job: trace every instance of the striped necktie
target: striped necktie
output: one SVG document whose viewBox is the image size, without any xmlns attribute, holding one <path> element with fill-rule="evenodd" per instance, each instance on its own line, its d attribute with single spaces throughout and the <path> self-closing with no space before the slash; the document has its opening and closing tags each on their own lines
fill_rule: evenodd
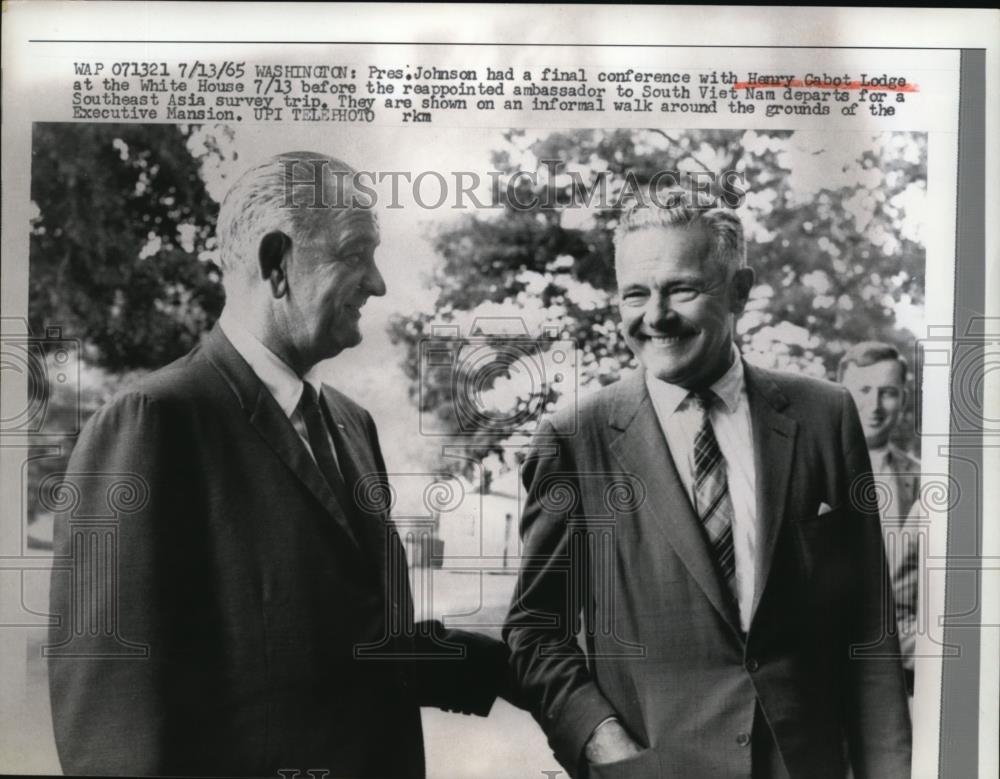
<svg viewBox="0 0 1000 779">
<path fill-rule="evenodd" d="M 713 430 L 709 415 L 711 406 L 717 399 L 713 392 L 691 394 L 691 402 L 701 413 L 701 425 L 695 439 L 694 458 L 695 508 L 704 528 L 719 572 L 734 597 L 738 597 L 736 586 L 734 549 L 732 527 L 734 513 L 727 485 L 726 465 Z"/>
</svg>

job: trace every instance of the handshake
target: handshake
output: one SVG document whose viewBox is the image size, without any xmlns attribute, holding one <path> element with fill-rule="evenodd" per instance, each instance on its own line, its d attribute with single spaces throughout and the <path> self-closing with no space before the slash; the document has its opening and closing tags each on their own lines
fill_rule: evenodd
<svg viewBox="0 0 1000 779">
<path fill-rule="evenodd" d="M 423 625 L 419 633 L 425 637 L 417 649 L 418 653 L 426 653 L 428 659 L 416 661 L 415 680 L 416 697 L 420 705 L 468 715 L 487 716 L 496 698 L 501 697 L 520 709 L 528 708 L 523 696 L 518 690 L 509 660 L 509 650 L 504 643 L 480 633 L 446 628 L 436 620 Z M 461 645 L 461 656 L 441 656 L 446 653 L 434 652 L 434 647 L 443 647 Z"/>
</svg>

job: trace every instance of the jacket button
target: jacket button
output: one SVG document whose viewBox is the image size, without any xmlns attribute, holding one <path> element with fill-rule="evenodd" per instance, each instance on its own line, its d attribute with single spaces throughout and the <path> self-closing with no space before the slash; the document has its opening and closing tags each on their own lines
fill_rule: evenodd
<svg viewBox="0 0 1000 779">
<path fill-rule="evenodd" d="M 759 668 L 759 664 L 757 660 L 751 658 L 747 660 L 745 665 L 746 669 L 750 672 L 756 672 Z"/>
<path fill-rule="evenodd" d="M 740 733 L 736 738 L 736 743 L 741 747 L 745 747 L 749 745 L 751 740 L 750 735 L 746 733 Z"/>
</svg>

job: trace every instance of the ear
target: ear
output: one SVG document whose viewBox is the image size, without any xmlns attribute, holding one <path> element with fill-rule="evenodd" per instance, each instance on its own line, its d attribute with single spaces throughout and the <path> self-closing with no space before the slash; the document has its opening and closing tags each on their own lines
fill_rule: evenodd
<svg viewBox="0 0 1000 779">
<path fill-rule="evenodd" d="M 741 314 L 743 311 L 748 300 L 750 291 L 753 286 L 755 275 L 753 269 L 747 267 L 736 269 L 731 282 L 731 286 L 732 298 L 730 304 L 730 310 L 735 314 Z"/>
<path fill-rule="evenodd" d="M 285 269 L 284 260 L 292 245 L 292 241 L 284 232 L 274 231 L 264 236 L 260 243 L 258 254 L 259 269 L 262 279 L 270 283 L 272 294 L 275 298 L 283 297 L 287 292 L 288 287 Z"/>
</svg>

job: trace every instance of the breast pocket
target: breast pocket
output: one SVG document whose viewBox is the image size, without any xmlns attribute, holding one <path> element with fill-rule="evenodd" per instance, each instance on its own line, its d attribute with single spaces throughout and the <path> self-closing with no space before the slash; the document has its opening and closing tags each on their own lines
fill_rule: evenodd
<svg viewBox="0 0 1000 779">
<path fill-rule="evenodd" d="M 855 584 L 859 579 L 857 567 L 860 563 L 859 546 L 862 519 L 854 512 L 844 506 L 820 515 L 814 515 L 795 522 L 795 530 L 804 574 L 811 602 L 818 608 L 838 608 L 844 606 L 853 597 Z"/>
</svg>

